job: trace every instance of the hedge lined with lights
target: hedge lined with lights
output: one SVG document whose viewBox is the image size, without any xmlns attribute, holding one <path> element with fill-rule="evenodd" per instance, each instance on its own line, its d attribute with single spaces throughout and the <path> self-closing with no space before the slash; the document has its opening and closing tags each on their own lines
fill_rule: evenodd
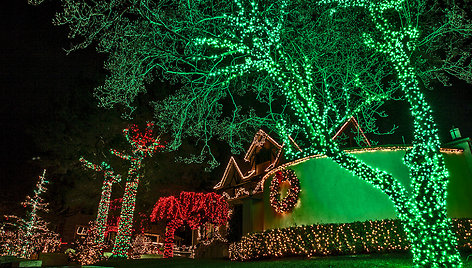
<svg viewBox="0 0 472 268">
<path fill-rule="evenodd" d="M 397 251 L 404 251 L 410 249 L 410 244 L 399 220 L 381 220 L 379 221 L 372 221 L 348 223 L 344 224 L 325 224 L 274 229 L 249 234 L 243 237 L 241 241 L 231 244 L 229 250 L 231 259 L 243 261 L 271 257 L 302 256 L 348 255 L 368 253 L 383 253 Z M 453 228 L 458 238 L 458 245 L 459 249 L 472 250 L 472 219 L 453 219 Z"/>
</svg>

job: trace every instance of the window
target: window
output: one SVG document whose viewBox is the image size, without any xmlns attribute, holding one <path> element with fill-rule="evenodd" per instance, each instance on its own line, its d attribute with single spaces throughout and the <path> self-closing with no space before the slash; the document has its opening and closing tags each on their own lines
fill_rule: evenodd
<svg viewBox="0 0 472 268">
<path fill-rule="evenodd" d="M 87 233 L 88 228 L 84 226 L 77 226 L 76 230 L 76 234 L 79 235 L 86 235 Z"/>
<path fill-rule="evenodd" d="M 271 152 L 270 150 L 263 147 L 256 155 L 256 165 L 264 163 L 271 160 Z"/>
</svg>

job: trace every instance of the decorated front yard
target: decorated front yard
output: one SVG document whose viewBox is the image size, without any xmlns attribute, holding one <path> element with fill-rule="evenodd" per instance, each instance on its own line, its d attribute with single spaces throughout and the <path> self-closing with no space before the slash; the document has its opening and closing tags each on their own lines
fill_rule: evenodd
<svg viewBox="0 0 472 268">
<path fill-rule="evenodd" d="M 72 266 L 77 267 L 375 267 L 453 268 L 472 267 L 472 140 L 459 132 L 459 123 L 467 136 L 472 136 L 470 100 L 463 92 L 454 98 L 436 92 L 450 86 L 472 93 L 472 0 L 320 0 L 316 1 L 256 0 L 6 0 L 11 4 L 20 1 L 33 12 L 7 11 L 17 17 L 7 19 L 12 45 L 0 50 L 0 57 L 9 61 L 2 70 L 13 70 L 0 76 L 4 91 L 9 91 L 2 106 L 5 115 L 0 176 L 0 267 Z M 44 41 L 58 38 L 58 34 L 68 39 L 58 44 L 83 64 L 88 56 L 98 57 L 95 63 L 69 69 Z M 38 27 L 32 5 L 47 11 L 44 16 L 63 28 L 58 32 Z M 15 37 L 22 32 L 47 38 L 34 41 Z M 46 62 L 52 58 L 61 71 L 50 69 Z M 102 65 L 85 75 L 81 72 Z"/>
</svg>

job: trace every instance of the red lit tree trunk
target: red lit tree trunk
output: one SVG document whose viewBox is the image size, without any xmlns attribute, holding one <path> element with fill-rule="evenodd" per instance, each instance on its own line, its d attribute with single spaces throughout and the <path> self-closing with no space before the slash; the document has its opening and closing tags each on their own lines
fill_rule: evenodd
<svg viewBox="0 0 472 268">
<path fill-rule="evenodd" d="M 175 232 L 183 223 L 183 221 L 179 219 L 175 219 L 170 221 L 167 225 L 167 229 L 165 235 L 165 243 L 164 258 L 169 258 L 173 257 L 173 253 L 174 237 Z"/>
<path fill-rule="evenodd" d="M 98 235 L 96 242 L 100 244 L 104 242 L 105 233 L 107 220 L 108 220 L 109 207 L 110 203 L 112 187 L 112 183 L 111 183 L 104 181 L 102 188 L 102 195 L 100 200 L 99 205 L 96 222 L 97 223 L 97 227 Z"/>
<path fill-rule="evenodd" d="M 140 131 L 136 125 L 132 125 L 127 129 L 122 130 L 125 137 L 130 144 L 132 149 L 132 154 L 123 154 L 114 149 L 109 150 L 112 154 L 122 159 L 130 162 L 130 166 L 125 187 L 117 235 L 112 253 L 113 256 L 118 257 L 128 257 L 128 251 L 131 245 L 131 241 L 133 218 L 135 207 L 137 191 L 141 176 L 142 160 L 147 157 L 152 157 L 154 152 L 163 147 L 159 142 L 158 138 L 154 137 L 153 132 L 153 123 L 148 122 L 147 127 L 144 131 Z"/>
<path fill-rule="evenodd" d="M 103 161 L 100 165 L 93 164 L 82 157 L 78 160 L 86 167 L 92 169 L 96 171 L 104 173 L 104 179 L 102 187 L 102 192 L 97 214 L 96 223 L 97 232 L 96 243 L 100 244 L 104 242 L 108 217 L 111 196 L 112 190 L 112 185 L 121 181 L 121 174 L 115 174 L 113 170 L 110 165 Z"/>
</svg>

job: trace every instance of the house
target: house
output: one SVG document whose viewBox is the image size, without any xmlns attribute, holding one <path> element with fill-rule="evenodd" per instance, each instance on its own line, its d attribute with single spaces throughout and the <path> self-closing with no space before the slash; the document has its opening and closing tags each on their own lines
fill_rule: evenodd
<svg viewBox="0 0 472 268">
<path fill-rule="evenodd" d="M 233 210 L 233 214 L 230 224 L 230 234 L 232 229 L 234 240 L 238 240 L 241 236 L 251 232 L 277 228 L 325 223 L 345 223 L 359 221 L 389 219 L 396 218 L 393 203 L 382 192 L 343 169 L 330 159 L 320 155 L 315 155 L 293 161 L 285 161 L 284 156 L 284 145 L 279 143 L 262 130 L 258 130 L 244 158 L 238 161 L 236 157 L 231 157 L 220 181 L 213 187 L 216 191 L 226 197 Z M 472 218 L 472 157 L 471 152 L 472 144 L 469 138 L 458 138 L 447 144 L 441 150 L 450 175 L 448 187 L 447 207 L 449 216 L 455 218 Z M 369 165 L 386 171 L 399 180 L 410 193 L 411 189 L 409 171 L 403 162 L 403 157 L 410 146 L 402 145 L 400 146 L 389 146 L 367 147 L 345 150 Z M 275 211 L 270 200 L 270 183 L 276 176 L 277 172 L 288 169 L 293 171 L 298 179 L 301 189 L 295 206 L 289 212 L 281 213 Z M 364 137 L 365 144 L 368 145 L 368 140 Z"/>
<path fill-rule="evenodd" d="M 267 173 L 280 165 L 282 158 L 283 146 L 276 141 L 265 132 L 263 130 L 259 130 L 254 137 L 252 142 L 244 157 L 243 161 L 237 162 L 235 157 L 230 158 L 220 182 L 214 186 L 214 190 L 226 197 L 228 202 L 233 210 L 232 220 L 233 226 L 229 226 L 235 234 L 235 241 L 243 235 L 254 230 L 261 230 L 263 227 L 263 200 L 263 190 L 262 179 Z"/>
</svg>

